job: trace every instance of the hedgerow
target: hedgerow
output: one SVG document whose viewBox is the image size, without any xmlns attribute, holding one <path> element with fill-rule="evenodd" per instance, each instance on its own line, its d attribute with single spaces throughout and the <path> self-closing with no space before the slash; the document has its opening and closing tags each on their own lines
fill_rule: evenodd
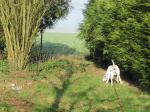
<svg viewBox="0 0 150 112">
<path fill-rule="evenodd" d="M 110 62 L 112 58 L 113 59 L 114 59 L 116 63 L 120 66 L 121 70 L 128 73 L 132 78 L 139 81 L 141 85 L 147 88 L 150 88 L 150 76 L 149 72 L 150 64 L 149 58 L 150 48 L 149 46 L 150 42 L 150 1 L 148 0 L 90 0 L 84 13 L 85 18 L 80 28 L 81 32 L 80 34 L 82 39 L 86 41 L 87 46 L 90 51 L 91 55 L 94 59 L 99 59 L 103 61 L 104 62 Z"/>
</svg>

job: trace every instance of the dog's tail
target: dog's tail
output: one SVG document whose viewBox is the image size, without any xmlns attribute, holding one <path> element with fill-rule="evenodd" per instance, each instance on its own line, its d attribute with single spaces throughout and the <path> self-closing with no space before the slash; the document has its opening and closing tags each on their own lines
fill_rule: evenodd
<svg viewBox="0 0 150 112">
<path fill-rule="evenodd" d="M 113 67 L 115 64 L 113 58 L 112 61 Z"/>
</svg>

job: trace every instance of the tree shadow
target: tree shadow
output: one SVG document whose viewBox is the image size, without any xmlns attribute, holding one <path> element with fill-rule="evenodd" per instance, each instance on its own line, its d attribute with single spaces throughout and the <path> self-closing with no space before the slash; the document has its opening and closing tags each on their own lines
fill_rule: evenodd
<svg viewBox="0 0 150 112">
<path fill-rule="evenodd" d="M 66 108 L 61 108 L 60 110 L 59 105 L 61 102 L 61 100 L 63 96 L 65 93 L 65 92 L 71 83 L 70 84 L 70 80 L 71 76 L 69 76 L 67 80 L 65 80 L 63 84 L 63 88 L 61 89 L 55 88 L 56 92 L 57 93 L 54 101 L 50 107 L 49 111 L 47 112 L 73 112 L 75 108 L 75 110 L 81 110 L 79 111 L 85 110 L 82 108 L 87 107 L 86 112 L 92 112 L 94 109 L 94 105 L 95 101 L 94 99 L 90 99 L 88 93 L 89 91 L 93 91 L 95 89 L 92 86 L 86 89 L 85 90 L 73 95 L 72 97 L 73 97 L 76 99 L 72 101 L 68 110 L 64 109 Z M 94 111 L 96 112 L 110 112 L 110 110 L 104 108 L 100 108 L 96 110 Z M 85 104 L 82 106 L 79 105 L 77 108 L 76 104 L 77 106 L 78 104 L 81 100 L 85 99 L 87 100 L 87 104 Z M 108 99 L 102 99 L 98 101 L 101 103 L 108 101 L 112 101 Z"/>
<path fill-rule="evenodd" d="M 75 95 L 71 96 L 74 97 L 75 97 L 75 99 L 71 104 L 68 112 L 71 112 L 75 110 L 73 109 L 80 109 L 80 111 L 93 112 L 113 112 L 113 110 L 104 108 L 102 107 L 96 109 L 95 106 L 95 104 L 99 102 L 99 104 L 101 104 L 105 102 L 111 102 L 113 101 L 105 98 L 101 98 L 99 99 L 91 98 L 90 94 L 89 96 L 89 92 L 96 90 L 95 89 L 95 87 L 93 86 L 91 86 L 89 87 L 83 91 L 80 92 Z M 80 105 L 79 104 L 79 103 L 82 99 L 83 101 L 86 100 L 87 102 L 86 104 Z M 80 106 L 75 106 L 78 105 Z M 115 107 L 114 109 L 116 109 Z"/>
<path fill-rule="evenodd" d="M 89 101 L 88 102 L 86 105 L 83 105 L 88 107 L 88 112 L 92 111 L 93 105 L 93 99 L 89 99 L 88 95 L 87 95 L 89 91 L 93 91 L 93 89 L 94 88 L 90 87 L 85 90 L 81 92 L 74 95 L 73 97 L 77 98 L 72 102 L 70 107 L 69 112 L 73 112 L 72 111 L 77 108 L 80 109 L 84 108 L 81 106 L 75 107 L 75 105 L 77 105 L 79 101 L 83 99 L 84 98 Z"/>
<path fill-rule="evenodd" d="M 31 51 L 30 58 L 29 62 L 35 62 L 41 60 L 41 61 L 45 61 L 49 59 L 57 57 L 59 55 L 71 55 L 80 53 L 78 52 L 73 48 L 70 47 L 70 46 L 63 44 L 57 43 L 45 42 L 47 43 L 43 43 L 43 47 L 41 52 L 40 49 L 40 45 L 35 45 L 33 46 Z"/>
<path fill-rule="evenodd" d="M 61 81 L 62 85 L 61 88 L 60 88 L 56 86 L 52 84 L 54 83 L 51 83 L 53 86 L 56 93 L 55 99 L 51 105 L 49 111 L 52 112 L 57 112 L 59 109 L 59 105 L 63 96 L 70 85 L 71 84 L 70 80 L 73 75 L 74 71 L 73 72 L 73 67 L 72 63 L 71 63 L 66 71 L 66 75 L 64 75 L 64 76 L 60 74 L 60 75 L 57 76 L 57 78 Z"/>
</svg>

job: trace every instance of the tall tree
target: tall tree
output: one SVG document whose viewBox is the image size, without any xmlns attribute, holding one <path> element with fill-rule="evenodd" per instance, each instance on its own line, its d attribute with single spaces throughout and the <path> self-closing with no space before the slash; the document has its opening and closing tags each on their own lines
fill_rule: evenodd
<svg viewBox="0 0 150 112">
<path fill-rule="evenodd" d="M 8 59 L 10 70 L 22 70 L 25 66 L 27 62 L 29 57 L 29 53 L 31 49 L 33 43 L 36 37 L 41 19 L 43 16 L 46 10 L 44 6 L 44 0 L 0 0 L 0 10 L 1 20 L 4 32 L 6 45 L 7 50 L 8 54 Z"/>
<path fill-rule="evenodd" d="M 142 49 L 141 50 L 140 54 L 140 58 L 139 58 L 141 63 L 139 64 L 142 64 L 138 67 L 137 65 L 137 67 L 139 71 L 142 75 L 141 77 L 142 77 L 140 81 L 141 81 L 141 85 L 145 87 L 149 87 L 150 89 L 150 74 L 147 72 L 149 72 L 150 64 L 150 55 L 149 57 L 150 51 L 150 1 L 148 0 L 137 0 L 137 3 L 132 7 L 132 11 L 135 15 L 136 19 L 137 18 L 141 25 L 141 35 L 138 35 L 142 38 L 139 38 L 139 44 Z"/>
</svg>

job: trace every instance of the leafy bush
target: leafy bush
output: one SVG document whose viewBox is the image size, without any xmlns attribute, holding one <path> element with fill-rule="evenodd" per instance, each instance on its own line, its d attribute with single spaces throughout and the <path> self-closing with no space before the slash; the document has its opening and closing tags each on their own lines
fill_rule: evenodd
<svg viewBox="0 0 150 112">
<path fill-rule="evenodd" d="M 89 5 L 88 3 L 87 8 L 84 12 L 85 18 L 83 23 L 81 26 L 81 38 L 85 39 L 86 41 L 87 47 L 89 48 L 90 52 L 94 59 L 98 59 L 104 62 L 110 62 L 111 59 L 114 59 L 117 64 L 121 67 L 121 69 L 128 73 L 132 78 L 133 79 L 140 81 L 142 86 L 149 88 L 150 88 L 150 75 L 148 70 L 150 67 L 149 60 L 149 56 L 150 32 L 150 1 L 146 0 L 94 0 L 90 0 Z"/>
</svg>

